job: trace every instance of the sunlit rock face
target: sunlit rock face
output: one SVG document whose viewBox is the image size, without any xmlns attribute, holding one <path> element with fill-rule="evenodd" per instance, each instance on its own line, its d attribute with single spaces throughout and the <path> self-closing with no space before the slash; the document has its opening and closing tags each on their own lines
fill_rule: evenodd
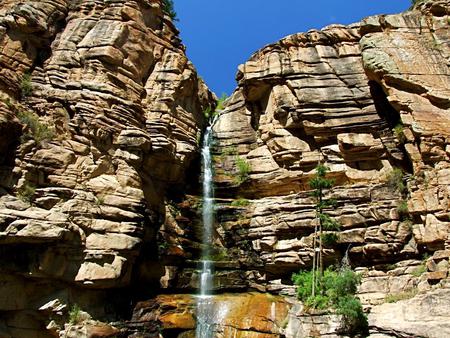
<svg viewBox="0 0 450 338">
<path fill-rule="evenodd" d="M 195 337 L 197 310 L 195 297 L 186 294 L 198 288 L 201 232 L 198 153 L 201 135 L 206 123 L 202 112 L 215 101 L 186 57 L 175 28 L 156 0 L 72 1 L 3 1 L 0 7 L 0 337 L 159 337 Z M 367 310 L 372 337 L 450 336 L 448 325 L 449 271 L 450 101 L 448 0 L 425 1 L 404 14 L 370 17 L 350 26 L 334 25 L 285 38 L 256 52 L 237 72 L 238 86 L 213 126 L 217 225 L 210 259 L 215 261 L 213 286 L 209 318 L 217 337 L 341 337 L 341 318 L 329 313 L 309 312 L 296 299 L 291 273 L 311 267 L 315 206 L 308 183 L 318 163 L 328 165 L 335 187 L 327 194 L 338 202 L 330 214 L 342 224 L 338 242 L 325 248 L 325 264 L 339 264 L 345 255 L 363 278 L 358 294 Z M 403 170 L 405 179 L 388 180 L 395 168 Z"/>
<path fill-rule="evenodd" d="M 118 292 L 118 297 L 106 290 L 135 287 L 139 283 L 151 287 L 159 287 L 159 279 L 164 273 L 158 262 L 156 234 L 165 217 L 165 201 L 168 190 L 184 191 L 186 172 L 197 156 L 200 135 L 205 123 L 202 111 L 216 102 L 186 56 L 177 31 L 168 17 L 163 14 L 159 1 L 78 1 L 50 0 L 46 1 L 2 1 L 0 5 L 0 98 L 0 310 L 1 314 L 0 336 L 27 337 L 46 337 L 41 315 L 32 311 L 55 299 L 87 309 L 93 315 L 118 315 L 114 307 L 130 308 L 130 291 Z M 34 118 L 34 128 L 25 123 Z"/>
<path fill-rule="evenodd" d="M 335 187 L 327 194 L 338 201 L 336 208 L 329 213 L 343 225 L 337 243 L 325 248 L 326 264 L 339 264 L 347 251 L 350 262 L 364 275 L 360 296 L 367 308 L 373 307 L 374 334 L 395 330 L 393 322 L 384 324 L 377 306 L 385 301 L 386 295 L 397 295 L 411 289 L 423 292 L 431 288 L 443 288 L 442 293 L 448 293 L 448 258 L 441 257 L 450 247 L 449 189 L 450 83 L 448 62 L 449 51 L 448 1 L 430 1 L 399 15 L 375 16 L 349 26 L 333 25 L 323 29 L 289 36 L 256 52 L 246 63 L 240 66 L 237 75 L 238 85 L 214 127 L 216 134 L 216 195 L 222 199 L 218 212 L 220 242 L 246 273 L 249 288 L 292 295 L 294 291 L 290 279 L 292 272 L 312 267 L 312 234 L 314 230 L 315 200 L 310 196 L 308 182 L 320 162 L 330 167 L 329 177 L 334 179 Z M 424 326 L 400 317 L 399 331 L 432 337 L 437 333 L 424 333 Z M 389 178 L 396 168 L 403 170 L 406 190 L 402 192 Z M 419 296 L 407 303 L 419 312 L 428 307 Z M 242 170 L 242 161 L 248 162 L 250 170 Z M 448 319 L 445 315 L 437 320 L 443 324 Z M 423 254 L 433 256 L 423 261 Z M 426 269 L 418 273 L 425 263 Z"/>
</svg>

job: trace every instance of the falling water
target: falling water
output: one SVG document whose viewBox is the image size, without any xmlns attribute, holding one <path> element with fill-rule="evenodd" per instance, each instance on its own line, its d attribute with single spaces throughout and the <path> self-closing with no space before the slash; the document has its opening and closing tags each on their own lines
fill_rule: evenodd
<svg viewBox="0 0 450 338">
<path fill-rule="evenodd" d="M 213 173 L 211 155 L 210 149 L 212 140 L 212 126 L 208 126 L 204 138 L 202 149 L 203 183 L 203 212 L 202 216 L 203 222 L 203 230 L 202 241 L 203 247 L 201 265 L 200 292 L 197 303 L 197 323 L 196 338 L 209 338 L 213 337 L 213 330 L 211 314 L 213 313 L 213 305 L 210 293 L 212 289 L 213 279 L 213 262 L 207 259 L 210 257 L 210 250 L 213 239 L 214 207 L 213 184 Z"/>
</svg>

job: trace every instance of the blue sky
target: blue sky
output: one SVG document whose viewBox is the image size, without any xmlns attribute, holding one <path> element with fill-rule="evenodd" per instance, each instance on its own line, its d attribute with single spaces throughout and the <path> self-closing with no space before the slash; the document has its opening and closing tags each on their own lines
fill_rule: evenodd
<svg viewBox="0 0 450 338">
<path fill-rule="evenodd" d="M 174 0 L 176 10 L 179 20 L 176 24 L 181 33 L 181 37 L 187 48 L 187 54 L 209 87 L 219 96 L 223 93 L 230 94 L 236 86 L 235 77 L 238 65 L 245 62 L 253 53 L 267 44 L 272 43 L 287 35 L 299 32 L 304 32 L 313 28 L 321 28 L 332 23 L 350 24 L 370 15 L 398 13 L 409 8 L 411 1 L 405 0 L 275 0 Z"/>
</svg>

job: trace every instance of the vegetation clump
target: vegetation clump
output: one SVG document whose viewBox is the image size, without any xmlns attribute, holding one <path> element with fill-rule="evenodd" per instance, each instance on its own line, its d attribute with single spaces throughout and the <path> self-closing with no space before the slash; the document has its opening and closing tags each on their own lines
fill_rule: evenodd
<svg viewBox="0 0 450 338">
<path fill-rule="evenodd" d="M 244 198 L 239 198 L 235 200 L 231 203 L 231 206 L 238 207 L 244 207 L 249 205 L 250 204 L 249 200 L 248 200 Z"/>
<path fill-rule="evenodd" d="M 26 182 L 22 187 L 17 190 L 17 195 L 16 193 L 17 198 L 26 203 L 31 204 L 33 201 L 34 196 L 36 191 L 36 187 L 30 183 Z"/>
<path fill-rule="evenodd" d="M 45 140 L 52 140 L 55 136 L 53 129 L 47 125 L 39 121 L 39 119 L 37 115 L 31 112 L 27 111 L 19 111 L 17 114 L 18 119 L 20 120 L 22 124 L 26 125 L 26 130 L 21 139 L 23 142 L 27 141 L 31 139 L 35 140 L 39 144 Z"/>
<path fill-rule="evenodd" d="M 69 311 L 69 323 L 73 325 L 78 324 L 81 320 L 81 308 L 76 304 L 74 304 Z"/>
<path fill-rule="evenodd" d="M 251 171 L 251 165 L 243 158 L 239 156 L 236 156 L 236 166 L 238 171 L 236 179 L 235 178 L 236 183 L 241 184 L 248 180 L 250 171 Z"/>
<path fill-rule="evenodd" d="M 401 292 L 392 294 L 388 294 L 385 298 L 385 302 L 390 303 L 394 303 L 399 301 L 408 299 L 412 298 L 417 295 L 418 291 L 417 289 L 411 289 Z"/>
<path fill-rule="evenodd" d="M 399 192 L 403 194 L 404 193 L 406 192 L 406 186 L 404 180 L 404 174 L 401 168 L 394 168 L 390 174 L 388 176 L 388 186 L 392 188 L 394 190 Z"/>
<path fill-rule="evenodd" d="M 409 214 L 409 210 L 408 208 L 407 201 L 405 200 L 401 200 L 397 207 L 397 211 L 401 219 L 407 219 L 407 215 Z"/>
<path fill-rule="evenodd" d="M 400 123 L 396 125 L 393 130 L 394 134 L 399 141 L 400 143 L 404 144 L 406 141 L 406 137 L 404 133 L 404 128 L 402 124 Z"/>
<path fill-rule="evenodd" d="M 162 0 L 162 6 L 163 12 L 167 14 L 172 20 L 173 21 L 178 21 L 177 14 L 174 7 L 174 3 L 173 0 Z"/>
<path fill-rule="evenodd" d="M 224 108 L 224 103 L 228 98 L 228 97 L 225 93 L 217 100 L 217 104 L 215 109 L 213 110 L 210 106 L 206 108 L 203 112 L 204 115 L 207 120 L 209 120 L 212 118 L 213 118 L 219 114 L 219 112 L 223 110 Z"/>
<path fill-rule="evenodd" d="M 292 279 L 297 286 L 297 296 L 304 303 L 307 308 L 318 309 L 326 309 L 331 308 L 335 310 L 337 314 L 342 316 L 342 325 L 341 329 L 349 333 L 362 333 L 367 331 L 367 318 L 363 311 L 360 301 L 355 296 L 361 277 L 347 267 L 340 270 L 335 270 L 328 267 L 320 278 L 319 271 L 301 271 L 297 274 L 293 274 Z M 319 278 L 321 283 L 314 285 Z M 313 295 L 313 288 L 317 289 Z"/>
<path fill-rule="evenodd" d="M 31 81 L 31 75 L 27 73 L 25 73 L 22 78 L 20 83 L 20 87 L 22 99 L 23 98 L 29 97 L 32 94 L 33 90 L 32 84 Z"/>
</svg>

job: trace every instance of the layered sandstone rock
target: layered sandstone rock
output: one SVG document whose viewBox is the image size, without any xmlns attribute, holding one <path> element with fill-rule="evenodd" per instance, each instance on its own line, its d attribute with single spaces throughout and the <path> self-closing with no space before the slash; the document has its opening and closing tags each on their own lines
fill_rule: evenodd
<svg viewBox="0 0 450 338">
<path fill-rule="evenodd" d="M 0 8 L 0 336 L 11 337 L 82 337 L 107 336 L 154 337 L 161 333 L 181 337 L 193 337 L 196 324 L 195 298 L 183 294 L 197 289 L 200 279 L 197 259 L 201 252 L 201 203 L 195 185 L 187 190 L 185 181 L 198 181 L 198 171 L 189 169 L 195 164 L 201 132 L 205 124 L 202 111 L 215 101 L 186 57 L 175 28 L 156 0 L 78 1 L 5 1 Z M 371 337 L 436 336 L 448 329 L 445 307 L 449 293 L 450 79 L 449 67 L 448 0 L 424 1 L 403 14 L 371 17 L 351 26 L 334 25 L 285 38 L 258 51 L 237 71 L 238 86 L 214 125 L 216 141 L 214 148 L 217 226 L 210 258 L 216 261 L 214 292 L 240 291 L 212 298 L 211 317 L 217 336 L 286 337 L 342 337 L 340 318 L 330 313 L 308 312 L 294 297 L 291 273 L 311 267 L 315 206 L 308 183 L 318 163 L 326 164 L 336 185 L 326 195 L 337 200 L 337 206 L 328 213 L 341 223 L 338 242 L 325 247 L 325 264 L 340 264 L 344 257 L 364 277 L 358 293 L 368 313 Z M 130 302 L 165 292 L 152 300 L 139 303 L 130 322 L 108 325 L 97 322 L 129 318 Z M 83 310 L 73 319 L 75 302 Z M 287 298 L 262 294 L 268 292 Z"/>
<path fill-rule="evenodd" d="M 312 241 L 315 222 L 315 201 L 308 193 L 308 184 L 318 163 L 325 163 L 330 169 L 329 177 L 335 179 L 335 186 L 327 195 L 337 200 L 337 207 L 328 213 L 341 223 L 338 242 L 325 248 L 326 264 L 340 264 L 344 256 L 364 275 L 359 294 L 368 312 L 373 308 L 373 315 L 369 315 L 374 335 L 426 335 L 426 324 L 408 329 L 410 318 L 399 318 L 398 332 L 394 332 L 394 319 L 386 323 L 377 305 L 387 300 L 418 295 L 409 303 L 417 313 L 425 311 L 421 300 L 431 288 L 443 294 L 448 294 L 448 258 L 439 258 L 449 249 L 449 172 L 450 108 L 448 12 L 450 5 L 449 1 L 426 1 L 413 10 L 398 15 L 374 16 L 350 26 L 331 25 L 323 29 L 289 36 L 256 52 L 238 71 L 238 86 L 214 126 L 216 138 L 216 181 L 218 197 L 224 198 L 218 210 L 219 224 L 217 245 L 226 247 L 231 256 L 247 271 L 248 286 L 262 291 L 277 292 L 293 295 L 290 274 L 303 268 L 309 269 L 312 263 Z M 331 322 L 323 318 L 318 321 L 317 335 L 337 334 Z M 308 315 L 292 320 L 296 333 L 308 327 Z M 231 207 L 242 199 L 247 199 L 247 206 Z M 403 178 L 394 179 L 399 168 L 403 171 Z M 443 316 L 435 320 L 443 323 L 447 319 Z M 247 163 L 251 170 L 244 169 L 243 162 Z"/>
<path fill-rule="evenodd" d="M 165 217 L 165 204 L 169 189 L 183 190 L 187 170 L 197 156 L 198 144 L 204 125 L 203 110 L 216 102 L 186 56 L 177 31 L 157 0 L 85 1 L 50 0 L 46 1 L 2 1 L 0 8 L 0 166 L 0 288 L 1 336 L 25 337 L 23 329 L 38 337 L 48 337 L 43 328 L 45 316 L 32 312 L 51 300 L 57 299 L 71 307 L 75 303 L 95 316 L 116 315 L 115 306 L 130 302 L 130 293 L 124 290 L 122 297 L 110 296 L 109 289 L 137 287 L 137 282 L 158 287 L 163 272 L 158 260 L 156 234 Z M 31 319 L 18 325 L 25 312 Z"/>
<path fill-rule="evenodd" d="M 313 252 L 312 245 L 315 222 L 315 200 L 310 196 L 308 182 L 315 173 L 314 168 L 320 163 L 326 164 L 336 185 L 326 195 L 337 200 L 336 208 L 327 211 L 341 224 L 338 241 L 324 249 L 325 263 L 339 265 L 344 258 L 364 277 L 357 293 L 368 313 L 370 337 L 437 336 L 447 331 L 448 317 L 444 310 L 449 291 L 449 155 L 450 123 L 447 13 L 450 7 L 448 0 L 422 2 L 411 11 L 396 15 L 370 17 L 352 26 L 337 25 L 289 36 L 256 52 L 237 72 L 238 86 L 214 125 L 216 141 L 214 150 L 217 211 L 217 224 L 214 248 L 217 253 L 215 292 L 245 288 L 288 296 L 289 311 L 276 337 L 343 337 L 342 319 L 332 313 L 309 311 L 293 299 L 295 289 L 290 278 L 293 272 L 311 267 Z M 174 207 L 171 221 L 166 224 L 167 236 L 178 245 L 180 257 L 195 257 L 198 250 L 180 230 L 187 224 L 200 222 L 192 209 L 198 204 L 193 197 L 190 203 L 183 202 Z M 177 263 L 173 261 L 173 266 L 167 267 L 164 282 L 168 288 L 194 290 L 200 277 L 194 262 Z M 168 312 L 151 311 L 153 320 L 162 320 L 178 313 L 190 313 L 184 301 L 177 305 L 177 296 L 167 296 L 173 306 Z M 233 327 L 241 327 L 251 316 L 244 315 Z M 180 324 L 174 325 L 189 336 L 190 328 Z M 251 331 L 251 337 L 265 337 L 265 334 Z"/>
</svg>

